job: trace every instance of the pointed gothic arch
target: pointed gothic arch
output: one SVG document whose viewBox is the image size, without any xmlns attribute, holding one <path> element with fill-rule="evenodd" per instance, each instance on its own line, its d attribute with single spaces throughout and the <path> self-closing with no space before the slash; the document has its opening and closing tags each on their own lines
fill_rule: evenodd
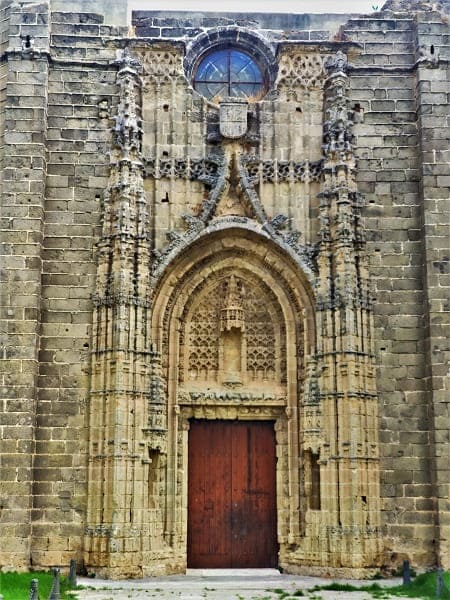
<svg viewBox="0 0 450 600">
<path fill-rule="evenodd" d="M 306 511 L 309 502 L 299 481 L 301 457 L 300 445 L 301 435 L 299 408 L 305 388 L 306 366 L 315 347 L 314 303 L 312 290 L 306 276 L 285 251 L 264 236 L 237 226 L 202 237 L 171 263 L 161 278 L 152 301 L 152 339 L 161 358 L 161 373 L 167 410 L 167 489 L 177 491 L 167 503 L 167 539 L 177 540 L 178 553 L 184 556 L 186 543 L 187 445 L 189 419 L 274 420 L 279 459 L 277 467 L 279 542 L 282 555 L 287 545 L 299 542 L 303 527 L 302 511 Z M 226 340 L 227 330 L 234 332 L 234 340 Z M 235 367 L 228 368 L 230 359 Z"/>
</svg>

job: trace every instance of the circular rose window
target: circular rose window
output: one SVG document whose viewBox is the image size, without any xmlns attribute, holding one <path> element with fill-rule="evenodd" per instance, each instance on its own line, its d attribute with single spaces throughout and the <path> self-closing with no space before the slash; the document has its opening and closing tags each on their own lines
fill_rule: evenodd
<svg viewBox="0 0 450 600">
<path fill-rule="evenodd" d="M 260 100 L 266 89 L 266 79 L 262 69 L 256 60 L 247 52 L 238 48 L 221 48 L 210 52 L 200 59 L 194 73 L 193 84 L 196 91 L 211 100 L 216 102 L 228 98 L 241 98 L 253 101 Z"/>
</svg>

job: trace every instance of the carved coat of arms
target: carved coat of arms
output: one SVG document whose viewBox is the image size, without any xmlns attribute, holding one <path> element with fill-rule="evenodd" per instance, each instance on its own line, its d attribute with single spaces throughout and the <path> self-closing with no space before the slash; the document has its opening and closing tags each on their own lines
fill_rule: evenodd
<svg viewBox="0 0 450 600">
<path fill-rule="evenodd" d="M 248 103 L 244 100 L 235 99 L 221 102 L 219 107 L 220 127 L 220 132 L 223 137 L 233 139 L 237 139 L 243 136 L 247 130 L 247 115 Z"/>
</svg>

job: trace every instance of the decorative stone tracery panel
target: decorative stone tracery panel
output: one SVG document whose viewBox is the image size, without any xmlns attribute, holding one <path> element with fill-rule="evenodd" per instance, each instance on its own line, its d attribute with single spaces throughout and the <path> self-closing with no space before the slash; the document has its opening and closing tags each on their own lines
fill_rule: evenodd
<svg viewBox="0 0 450 600">
<path fill-rule="evenodd" d="M 135 51 L 141 58 L 143 67 L 143 76 L 144 82 L 149 81 L 160 83 L 175 81 L 183 76 L 182 57 L 182 52 L 172 47 L 157 46 L 152 48 L 136 48 Z"/>
<path fill-rule="evenodd" d="M 288 89 L 293 90 L 299 88 L 305 89 L 316 88 L 321 88 L 326 74 L 324 64 L 326 57 L 319 54 L 307 54 L 289 51 L 285 51 L 280 57 L 278 77 L 276 82 L 279 90 L 284 89 Z"/>
<path fill-rule="evenodd" d="M 188 352 L 187 369 L 185 373 L 186 380 L 215 380 L 219 367 L 219 338 L 218 317 L 220 310 L 221 303 L 220 292 L 220 286 L 216 286 L 214 290 L 203 298 L 187 328 L 187 338 Z"/>
<path fill-rule="evenodd" d="M 266 382 L 281 383 L 285 381 L 286 368 L 285 359 L 285 328 L 280 311 L 269 291 L 242 274 L 236 275 L 228 270 L 212 283 L 206 283 L 196 301 L 188 305 L 183 318 L 183 331 L 181 335 L 179 378 L 180 382 L 207 381 L 221 383 L 219 373 L 225 374 L 231 358 L 227 354 L 227 344 L 233 344 L 232 331 L 239 342 L 239 348 L 235 351 L 240 355 L 242 350 L 240 373 L 237 377 L 237 382 L 250 384 Z M 224 324 L 226 317 L 230 321 Z"/>
</svg>

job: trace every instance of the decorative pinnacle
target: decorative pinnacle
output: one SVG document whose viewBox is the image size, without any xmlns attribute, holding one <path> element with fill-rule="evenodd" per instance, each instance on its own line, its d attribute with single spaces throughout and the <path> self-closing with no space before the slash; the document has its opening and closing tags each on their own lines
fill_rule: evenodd
<svg viewBox="0 0 450 600">
<path fill-rule="evenodd" d="M 331 56 L 325 61 L 324 66 L 329 76 L 340 73 L 346 74 L 348 67 L 348 60 L 346 55 L 339 49 L 334 56 Z"/>
<path fill-rule="evenodd" d="M 123 71 L 127 71 L 137 75 L 142 71 L 142 63 L 140 59 L 132 55 L 128 47 L 126 47 L 122 50 L 117 50 L 117 58 L 115 62 L 119 67 L 119 73 L 122 73 Z"/>
</svg>

